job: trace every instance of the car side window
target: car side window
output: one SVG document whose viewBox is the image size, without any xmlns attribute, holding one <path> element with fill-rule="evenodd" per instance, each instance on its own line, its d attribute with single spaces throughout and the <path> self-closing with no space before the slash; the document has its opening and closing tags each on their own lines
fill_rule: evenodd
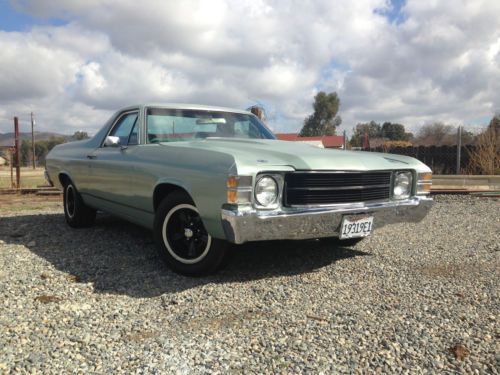
<svg viewBox="0 0 500 375">
<path fill-rule="evenodd" d="M 138 143 L 138 121 L 136 120 L 133 127 L 129 137 L 128 140 L 128 145 L 137 145 Z"/>
<path fill-rule="evenodd" d="M 123 146 L 138 144 L 137 123 L 138 113 L 136 112 L 125 114 L 120 118 L 113 128 L 109 134 L 109 136 L 114 136 L 120 138 L 120 144 Z"/>
</svg>

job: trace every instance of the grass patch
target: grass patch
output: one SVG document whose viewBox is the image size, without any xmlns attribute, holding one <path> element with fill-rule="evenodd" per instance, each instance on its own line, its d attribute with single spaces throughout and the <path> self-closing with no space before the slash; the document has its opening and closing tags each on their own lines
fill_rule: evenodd
<svg viewBox="0 0 500 375">
<path fill-rule="evenodd" d="M 58 209 L 62 207 L 62 196 L 39 196 L 32 194 L 0 194 L 0 214 L 11 212 L 28 211 L 37 211 L 51 209 Z"/>
<path fill-rule="evenodd" d="M 21 170 L 21 179 L 20 177 L 21 184 L 21 188 L 35 188 L 41 185 L 47 185 L 44 176 L 44 168 L 38 168 L 34 170 L 32 168 L 22 167 Z M 0 168 L 0 189 L 7 189 L 11 188 L 11 181 L 10 168 L 2 167 L 4 168 Z M 15 179 L 15 171 L 14 169 L 14 181 Z"/>
</svg>

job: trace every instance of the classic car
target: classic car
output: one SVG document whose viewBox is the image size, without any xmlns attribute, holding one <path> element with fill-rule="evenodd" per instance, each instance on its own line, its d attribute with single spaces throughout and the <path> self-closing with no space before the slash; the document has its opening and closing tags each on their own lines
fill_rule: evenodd
<svg viewBox="0 0 500 375">
<path fill-rule="evenodd" d="M 262 121 L 248 111 L 196 105 L 162 104 L 143 104 L 120 109 L 91 139 L 59 145 L 50 152 L 46 160 L 46 178 L 63 191 L 65 219 L 72 228 L 87 227 L 93 224 L 98 210 L 112 214 L 152 230 L 161 258 L 176 272 L 187 275 L 198 275 L 213 272 L 221 265 L 228 252 L 228 245 L 251 241 L 330 238 L 344 245 L 352 245 L 386 224 L 402 222 L 418 222 L 424 218 L 431 206 L 430 190 L 432 177 L 431 170 L 418 160 L 400 155 L 353 151 L 322 149 L 298 142 L 279 141 Z"/>
</svg>

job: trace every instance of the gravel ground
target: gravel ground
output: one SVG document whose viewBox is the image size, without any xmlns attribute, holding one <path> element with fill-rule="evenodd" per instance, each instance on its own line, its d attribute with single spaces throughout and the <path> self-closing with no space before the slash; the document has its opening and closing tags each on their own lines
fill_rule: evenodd
<svg viewBox="0 0 500 375">
<path fill-rule="evenodd" d="M 279 242 L 246 245 L 235 249 L 233 258 L 226 269 L 212 277 L 191 279 L 175 275 L 160 264 L 149 232 L 108 216 L 100 215 L 96 227 L 74 231 L 66 226 L 60 204 L 42 210 L 2 211 L 0 219 L 0 372 L 51 373 L 73 372 L 84 373 L 351 373 L 499 373 L 500 363 L 499 295 L 500 251 L 500 203 L 499 199 L 459 196 L 439 196 L 429 216 L 420 224 L 399 224 L 384 228 L 351 249 L 317 241 Z"/>
</svg>

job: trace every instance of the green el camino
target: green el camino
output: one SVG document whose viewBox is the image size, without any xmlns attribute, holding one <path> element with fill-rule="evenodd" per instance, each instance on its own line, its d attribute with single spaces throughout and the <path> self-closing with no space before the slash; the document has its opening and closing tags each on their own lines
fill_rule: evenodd
<svg viewBox="0 0 500 375">
<path fill-rule="evenodd" d="M 429 196 L 432 176 L 430 168 L 415 159 L 399 155 L 322 149 L 306 144 L 277 140 L 271 131 L 251 113 L 233 109 L 195 105 L 163 104 L 146 104 L 127 107 L 117 112 L 92 139 L 56 146 L 46 158 L 46 178 L 64 191 L 64 212 L 67 223 L 72 227 L 86 227 L 93 224 L 98 209 L 153 230 L 161 257 L 174 271 L 187 275 L 197 275 L 213 272 L 221 265 L 231 243 L 239 244 L 250 241 L 326 238 L 340 239 L 344 245 L 354 244 L 377 228 L 396 222 L 417 222 L 423 219 L 431 207 L 432 200 Z"/>
</svg>

